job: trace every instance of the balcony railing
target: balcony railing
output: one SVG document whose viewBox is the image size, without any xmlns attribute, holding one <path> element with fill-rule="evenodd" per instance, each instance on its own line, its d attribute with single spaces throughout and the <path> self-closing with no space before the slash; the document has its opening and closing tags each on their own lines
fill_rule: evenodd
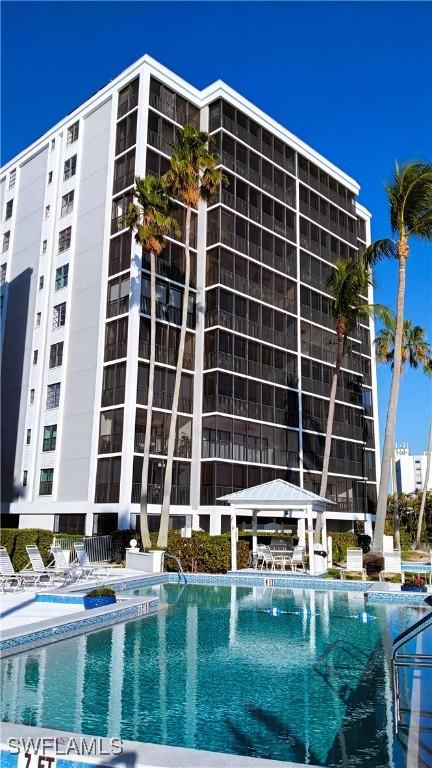
<svg viewBox="0 0 432 768">
<path fill-rule="evenodd" d="M 156 302 L 156 318 L 180 326 L 182 322 L 182 309 L 162 302 Z M 148 316 L 151 314 L 151 301 L 149 297 L 141 296 L 140 303 L 140 311 Z M 187 312 L 187 327 L 193 329 L 195 326 L 195 318 L 193 312 Z"/>
<path fill-rule="evenodd" d="M 110 406 L 119 404 L 124 402 L 125 394 L 125 386 L 115 388 L 103 389 L 102 394 L 102 398 L 101 403 L 102 407 Z"/>
<path fill-rule="evenodd" d="M 104 503 L 108 502 L 115 503 L 119 501 L 119 495 L 120 485 L 117 481 L 112 483 L 97 483 L 95 491 L 95 503 Z"/>
<path fill-rule="evenodd" d="M 294 467 L 298 466 L 299 458 L 297 453 L 274 448 L 254 446 L 249 446 L 246 444 L 228 441 L 222 442 L 216 442 L 203 440 L 202 445 L 202 459 L 215 458 L 236 461 L 279 466 L 284 467 Z"/>
<path fill-rule="evenodd" d="M 110 361 L 116 359 L 123 358 L 127 356 L 127 341 L 122 341 L 124 342 L 119 342 L 105 345 L 104 362 Z"/>
<path fill-rule="evenodd" d="M 159 390 L 154 390 L 153 395 L 153 407 L 171 411 L 172 407 L 173 393 L 172 391 L 168 392 Z M 180 396 L 179 401 L 179 407 L 178 409 L 179 413 L 192 413 L 193 407 L 193 400 L 192 398 Z M 144 405 L 146 405 L 148 400 L 148 387 L 137 387 L 137 403 Z"/>
<path fill-rule="evenodd" d="M 110 318 L 119 315 L 127 313 L 129 309 L 129 296 L 125 296 L 113 301 L 107 301 L 107 318 Z"/>
<path fill-rule="evenodd" d="M 99 438 L 99 453 L 117 453 L 121 452 L 122 448 L 122 434 L 113 434 L 109 435 L 101 435 Z"/>
<path fill-rule="evenodd" d="M 115 154 L 118 155 L 125 151 L 136 144 L 136 127 L 135 130 L 122 137 L 118 138 L 116 143 Z"/>
<path fill-rule="evenodd" d="M 117 114 L 118 119 L 124 116 L 138 105 L 138 91 L 130 94 L 127 99 L 118 105 L 118 116 Z"/>
<path fill-rule="evenodd" d="M 156 436 L 153 433 L 150 440 L 150 454 L 165 456 L 167 455 L 168 445 L 168 437 Z M 191 458 L 192 445 L 190 440 L 177 438 L 174 453 L 175 457 L 182 458 Z M 145 432 L 136 432 L 134 442 L 134 450 L 139 453 L 143 453 L 144 449 Z"/>
<path fill-rule="evenodd" d="M 122 190 L 134 185 L 134 170 L 132 169 L 126 173 L 114 179 L 113 186 L 113 194 L 116 194 Z"/>
<path fill-rule="evenodd" d="M 217 353 L 207 353 L 205 356 L 205 369 L 218 368 L 226 369 L 231 372 L 240 373 L 270 382 L 292 387 L 297 387 L 297 377 L 292 374 L 285 368 L 274 368 L 253 360 L 249 360 L 242 358 L 223 352 Z"/>
<path fill-rule="evenodd" d="M 177 366 L 178 350 L 160 345 L 156 345 L 156 360 L 158 363 L 162 363 L 173 366 Z M 139 357 L 143 359 L 149 360 L 149 352 L 150 350 L 148 342 L 140 339 L 139 342 Z M 193 370 L 194 362 L 193 356 L 185 351 L 183 358 L 183 369 Z"/>
<path fill-rule="evenodd" d="M 191 124 L 198 128 L 199 128 L 199 118 L 192 114 L 188 115 L 182 110 L 175 108 L 172 102 L 162 99 L 150 91 L 149 102 L 151 107 L 153 107 L 164 115 L 168 117 L 172 120 L 183 126 L 187 124 Z"/>
<path fill-rule="evenodd" d="M 182 486 L 173 485 L 171 489 L 171 504 L 180 505 L 188 505 L 190 497 L 190 488 Z M 163 486 L 159 484 L 150 484 L 147 486 L 148 498 L 148 504 L 161 504 L 163 496 Z M 131 503 L 139 503 L 141 494 L 141 483 L 132 483 Z"/>
</svg>

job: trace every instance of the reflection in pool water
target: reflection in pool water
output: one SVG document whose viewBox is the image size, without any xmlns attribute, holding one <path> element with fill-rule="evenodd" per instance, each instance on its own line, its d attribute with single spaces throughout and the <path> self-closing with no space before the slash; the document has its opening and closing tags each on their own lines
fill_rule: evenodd
<svg viewBox="0 0 432 768">
<path fill-rule="evenodd" d="M 3 660 L 1 667 L 3 720 L 91 734 L 338 767 L 385 768 L 404 766 L 404 758 L 398 744 L 393 742 L 390 677 L 387 660 L 392 637 L 418 618 L 418 609 L 389 604 L 368 606 L 369 622 L 358 617 L 365 609 L 363 595 L 356 593 L 277 589 L 173 584 L 144 589 L 139 594 L 158 593 L 162 604 L 168 606 L 154 615 Z"/>
</svg>

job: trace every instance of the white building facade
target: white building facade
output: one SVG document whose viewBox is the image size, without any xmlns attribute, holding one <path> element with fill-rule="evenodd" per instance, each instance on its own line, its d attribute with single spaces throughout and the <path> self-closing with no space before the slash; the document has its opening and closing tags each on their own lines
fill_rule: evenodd
<svg viewBox="0 0 432 768">
<path fill-rule="evenodd" d="M 370 239 L 370 213 L 356 201 L 357 183 L 220 80 L 200 92 L 146 55 L 7 164 L 0 172 L 2 345 L 2 523 L 33 527 L 93 534 L 137 525 L 147 396 L 149 335 L 149 260 L 124 227 L 122 218 L 131 200 L 135 176 L 165 173 L 176 129 L 189 122 L 211 133 L 228 183 L 208 209 L 201 203 L 192 220 L 192 289 L 180 407 L 171 512 L 172 526 L 216 532 L 229 529 L 228 508 L 217 498 L 279 477 L 318 493 L 336 337 L 325 280 L 337 258 L 354 258 Z M 349 343 L 338 390 L 329 484 L 335 528 L 351 528 L 355 519 L 369 524 L 375 509 L 379 446 L 373 321 L 359 326 Z M 157 362 L 149 484 L 151 525 L 156 527 L 160 508 L 182 296 L 184 261 L 184 243 L 170 239 L 157 267 Z M 179 204 L 176 213 L 181 227 L 185 212 Z"/>
<path fill-rule="evenodd" d="M 427 461 L 427 453 L 419 455 L 412 455 L 409 448 L 407 443 L 395 447 L 395 462 L 396 488 L 398 493 L 411 493 L 423 490 L 426 475 Z M 429 474 L 428 481 L 428 489 L 432 491 L 432 473 Z"/>
</svg>

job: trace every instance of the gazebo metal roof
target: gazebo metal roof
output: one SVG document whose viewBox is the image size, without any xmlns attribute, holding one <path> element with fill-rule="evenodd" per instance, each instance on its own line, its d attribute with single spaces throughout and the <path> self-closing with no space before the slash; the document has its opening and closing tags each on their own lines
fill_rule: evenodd
<svg viewBox="0 0 432 768">
<path fill-rule="evenodd" d="M 331 501 L 282 479 L 276 479 L 266 483 L 232 493 L 219 498 L 220 501 L 227 501 L 234 505 L 248 506 L 272 505 L 280 503 L 282 507 L 287 504 L 291 506 L 297 505 L 301 506 L 313 504 L 321 505 L 334 504 Z"/>
</svg>

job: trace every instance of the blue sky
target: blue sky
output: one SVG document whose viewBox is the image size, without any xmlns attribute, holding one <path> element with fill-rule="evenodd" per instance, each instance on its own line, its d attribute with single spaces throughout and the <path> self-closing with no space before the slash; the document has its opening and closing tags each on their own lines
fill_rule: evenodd
<svg viewBox="0 0 432 768">
<path fill-rule="evenodd" d="M 126 2 L 2 2 L 2 162 L 7 160 L 146 52 L 200 88 L 220 77 L 361 183 L 361 200 L 373 213 L 373 237 L 390 236 L 383 182 L 391 175 L 395 160 L 432 159 L 432 65 L 431 40 L 432 6 L 424 2 L 231 3 L 227 2 L 154 3 Z M 420 372 L 406 372 L 402 383 L 397 429 L 397 441 L 408 441 L 415 451 L 425 450 L 431 407 L 431 385 Z M 430 247 L 413 242 L 408 266 L 406 316 L 426 328 L 431 343 L 432 263 Z M 376 269 L 377 301 L 395 306 L 396 263 L 383 265 Z M 379 395 L 382 432 L 388 397 L 389 372 L 379 367 Z"/>
</svg>

